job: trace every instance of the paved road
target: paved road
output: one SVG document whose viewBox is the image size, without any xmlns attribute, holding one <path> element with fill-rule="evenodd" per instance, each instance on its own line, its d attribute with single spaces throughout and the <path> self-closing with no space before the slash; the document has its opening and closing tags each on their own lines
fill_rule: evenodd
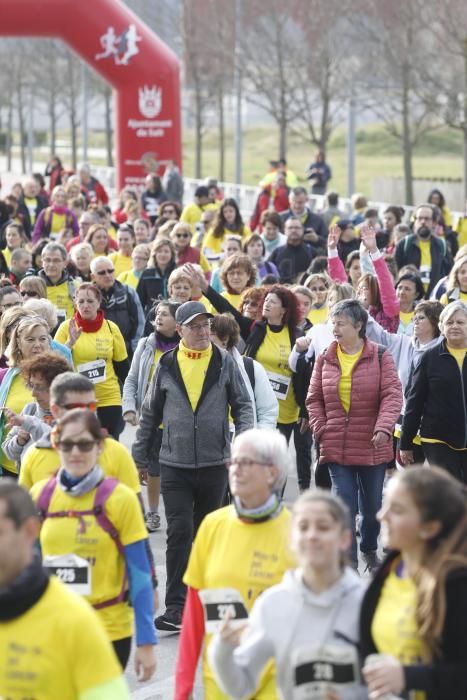
<svg viewBox="0 0 467 700">
<path fill-rule="evenodd" d="M 131 657 L 127 670 L 126 675 L 132 694 L 132 700 L 169 700 L 173 699 L 175 665 L 178 642 L 178 635 L 161 632 L 159 636 L 159 644 L 157 648 L 157 670 L 153 680 L 144 685 L 139 683 L 133 671 L 133 660 Z M 163 605 L 166 579 L 165 562 L 165 546 L 166 526 L 162 509 L 162 525 L 159 531 L 150 535 L 151 547 L 154 554 L 160 586 L 159 591 L 161 609 Z M 298 493 L 296 473 L 291 473 L 288 480 L 286 491 L 286 500 L 294 501 Z M 120 440 L 129 448 L 134 440 L 135 429 L 127 426 Z M 194 691 L 194 700 L 201 700 L 204 696 L 198 672 L 197 682 Z"/>
</svg>

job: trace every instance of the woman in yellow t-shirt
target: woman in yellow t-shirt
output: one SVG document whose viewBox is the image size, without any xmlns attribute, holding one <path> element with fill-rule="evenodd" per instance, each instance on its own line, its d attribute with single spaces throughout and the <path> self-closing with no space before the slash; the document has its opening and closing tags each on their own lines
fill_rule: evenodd
<svg viewBox="0 0 467 700">
<path fill-rule="evenodd" d="M 220 294 L 225 298 L 238 310 L 242 300 L 242 293 L 247 289 L 256 285 L 256 269 L 248 255 L 239 253 L 229 257 L 224 261 L 220 270 L 220 280 L 225 290 Z M 211 308 L 211 313 L 216 313 L 215 309 Z"/>
<path fill-rule="evenodd" d="M 18 223 L 11 223 L 6 228 L 5 233 L 6 247 L 2 251 L 6 263 L 9 269 L 11 266 L 11 256 L 13 251 L 20 248 L 25 248 L 26 250 L 30 250 L 30 245 L 26 237 L 22 224 Z"/>
<path fill-rule="evenodd" d="M 149 260 L 150 254 L 150 245 L 142 243 L 135 246 L 132 252 L 131 257 L 132 266 L 130 270 L 120 273 L 117 278 L 122 283 L 132 287 L 136 290 L 143 271 L 145 270 Z"/>
<path fill-rule="evenodd" d="M 467 650 L 467 512 L 465 495 L 459 487 L 459 483 L 445 472 L 435 468 L 412 467 L 396 474 L 388 484 L 379 517 L 382 523 L 385 545 L 391 552 L 368 588 L 362 603 L 360 629 L 360 652 L 366 660 L 363 670 L 370 697 L 381 698 L 395 695 L 422 700 L 457 700 L 467 696 L 467 673 L 465 661 Z"/>
<path fill-rule="evenodd" d="M 231 198 L 226 198 L 216 215 L 213 226 L 204 237 L 202 244 L 202 252 L 208 261 L 212 268 L 217 267 L 221 258 L 222 248 L 222 243 L 226 235 L 231 234 L 239 234 L 245 241 L 251 234 L 251 230 L 243 221 L 238 205 L 235 199 Z"/>
<path fill-rule="evenodd" d="M 108 255 L 109 251 L 109 235 L 106 226 L 102 224 L 94 224 L 88 229 L 83 242 L 89 243 L 93 250 L 93 257 Z"/>
<path fill-rule="evenodd" d="M 425 292 L 423 284 L 420 277 L 413 273 L 407 272 L 399 276 L 395 286 L 396 292 L 400 305 L 400 310 L 399 317 L 400 321 L 397 333 L 409 336 L 413 335 L 413 320 L 416 304 L 424 298 Z"/>
<path fill-rule="evenodd" d="M 467 255 L 465 255 L 456 260 L 451 270 L 446 287 L 446 293 L 442 295 L 440 301 L 444 306 L 454 301 L 459 300 L 467 302 Z"/>
<path fill-rule="evenodd" d="M 128 358 L 124 339 L 117 325 L 111 321 L 105 320 L 104 313 L 100 308 L 102 298 L 99 289 L 91 283 L 83 283 L 78 289 L 75 297 L 76 311 L 72 319 L 68 319 L 60 325 L 54 339 L 65 344 L 71 349 L 73 362 L 78 372 L 92 381 L 95 387 L 98 404 L 97 412 L 102 425 L 113 438 L 117 439 L 123 429 L 122 404 L 119 380 L 123 383 L 128 372 Z"/>
<path fill-rule="evenodd" d="M 142 672 L 143 680 L 148 680 L 155 671 L 155 658 L 153 645 L 157 643 L 153 621 L 154 615 L 150 565 L 146 547 L 147 534 L 139 501 L 135 493 L 115 479 L 106 478 L 98 462 L 105 436 L 96 415 L 90 410 L 72 409 L 58 422 L 52 432 L 52 444 L 59 453 L 61 466 L 55 478 L 35 484 L 31 492 L 42 518 L 40 542 L 44 565 L 73 590 L 87 599 L 97 612 L 113 645 L 121 666 L 125 669 L 130 653 L 133 628 L 133 610 L 136 632 L 135 670 Z"/>
<path fill-rule="evenodd" d="M 119 228 L 117 234 L 118 251 L 107 255 L 114 265 L 115 271 L 115 275 L 118 277 L 121 273 L 130 271 L 132 268 L 132 253 L 136 242 L 134 230 L 131 225 L 123 223 Z"/>
<path fill-rule="evenodd" d="M 26 404 L 34 401 L 30 389 L 26 384 L 20 370 L 21 362 L 42 354 L 50 349 L 51 340 L 47 321 L 35 315 L 22 317 L 14 328 L 6 352 L 9 359 L 9 368 L 5 370 L 0 370 L 3 374 L 0 386 L 0 406 L 5 407 L 16 414 L 20 413 Z M 16 463 L 7 458 L 2 449 L 0 456 L 0 462 L 2 473 L 17 478 L 18 471 Z M 1 415 L 1 437 L 0 442 L 4 441 L 9 431 L 5 421 L 5 416 Z"/>
<path fill-rule="evenodd" d="M 206 698 L 210 700 L 227 700 L 215 680 L 207 659 L 207 651 L 213 628 L 221 622 L 223 610 L 235 608 L 237 617 L 245 620 L 254 603 L 263 592 L 279 582 L 287 569 L 295 564 L 289 548 L 290 513 L 282 504 L 281 492 L 287 478 L 289 458 L 286 442 L 276 431 L 251 429 L 238 436 L 233 444 L 231 461 L 229 465 L 229 484 L 234 504 L 209 513 L 201 523 L 195 538 L 184 580 L 188 588 L 178 649 L 174 700 L 185 700 L 192 692 L 200 651 L 204 640 L 203 663 L 203 683 Z M 277 694 L 272 664 L 268 664 L 254 696 L 258 700 L 275 700 Z M 214 612 L 206 625 L 203 607 Z M 233 596 L 223 589 L 231 589 Z"/>
<path fill-rule="evenodd" d="M 329 311 L 327 300 L 331 279 L 325 274 L 317 273 L 309 276 L 303 285 L 311 291 L 313 298 L 313 302 L 308 317 L 309 321 L 314 325 L 321 323 L 325 323 L 328 319 Z"/>
</svg>

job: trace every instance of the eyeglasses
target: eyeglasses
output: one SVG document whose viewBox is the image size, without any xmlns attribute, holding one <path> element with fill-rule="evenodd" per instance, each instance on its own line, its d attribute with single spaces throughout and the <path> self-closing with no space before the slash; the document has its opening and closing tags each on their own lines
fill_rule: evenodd
<svg viewBox="0 0 467 700">
<path fill-rule="evenodd" d="M 210 325 L 209 323 L 206 323 L 202 324 L 189 324 L 184 327 L 187 328 L 193 331 L 193 332 L 197 332 L 206 331 L 210 329 Z"/>
<path fill-rule="evenodd" d="M 30 382 L 26 383 L 27 388 L 31 391 L 40 392 L 48 392 L 50 388 L 46 385 L 40 384 L 34 384 Z"/>
<path fill-rule="evenodd" d="M 22 297 L 30 297 L 32 298 L 39 297 L 38 293 L 33 291 L 26 291 L 24 290 L 20 292 L 20 293 Z"/>
<path fill-rule="evenodd" d="M 88 409 L 95 412 L 97 408 L 97 402 L 95 401 L 86 403 L 84 402 L 61 404 L 61 407 L 68 411 L 78 408 L 84 409 Z"/>
<path fill-rule="evenodd" d="M 174 235 L 176 236 L 174 237 L 179 238 L 190 238 L 191 236 L 190 234 L 186 233 L 178 233 Z"/>
<path fill-rule="evenodd" d="M 108 274 L 114 274 L 115 270 L 113 269 L 106 269 L 104 270 L 95 271 L 97 275 L 102 276 Z"/>
<path fill-rule="evenodd" d="M 228 470 L 232 467 L 239 467 L 242 469 L 250 469 L 256 465 L 269 467 L 273 466 L 272 464 L 267 462 L 263 462 L 245 457 L 246 458 L 233 458 L 229 460 L 226 460 L 225 465 Z"/>
<path fill-rule="evenodd" d="M 64 440 L 58 442 L 57 445 L 58 449 L 66 453 L 68 453 L 72 451 L 74 447 L 77 447 L 80 452 L 91 452 L 94 447 L 98 442 L 94 440 L 82 440 L 78 441 Z"/>
</svg>

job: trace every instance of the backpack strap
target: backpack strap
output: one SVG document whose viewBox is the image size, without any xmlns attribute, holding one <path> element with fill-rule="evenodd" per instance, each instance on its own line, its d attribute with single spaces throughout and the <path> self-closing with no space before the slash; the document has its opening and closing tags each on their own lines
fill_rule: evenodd
<svg viewBox="0 0 467 700">
<path fill-rule="evenodd" d="M 246 356 L 242 356 L 244 367 L 250 381 L 253 391 L 255 387 L 255 381 L 254 362 L 252 358 Z"/>
<path fill-rule="evenodd" d="M 41 492 L 37 503 L 39 511 L 39 517 L 43 523 L 49 515 L 49 508 L 53 493 L 57 484 L 57 480 L 55 476 L 50 478 L 46 484 Z"/>
</svg>

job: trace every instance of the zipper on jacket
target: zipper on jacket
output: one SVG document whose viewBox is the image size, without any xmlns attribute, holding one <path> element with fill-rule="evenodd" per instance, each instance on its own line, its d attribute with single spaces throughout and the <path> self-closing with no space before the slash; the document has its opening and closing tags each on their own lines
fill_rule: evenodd
<svg viewBox="0 0 467 700">
<path fill-rule="evenodd" d="M 463 366 L 461 369 L 459 366 L 459 369 L 461 380 L 462 397 L 463 401 L 464 421 L 464 448 L 467 448 L 467 424 L 466 403 L 465 388 L 464 384 L 463 373 Z M 466 361 L 464 357 L 464 363 Z M 457 362 L 458 361 L 453 358 Z"/>
<path fill-rule="evenodd" d="M 193 433 L 194 439 L 194 447 L 195 465 L 193 466 L 197 467 L 198 462 L 197 449 L 197 433 L 198 427 L 197 412 L 195 412 L 194 415 L 194 429 Z"/>
</svg>

